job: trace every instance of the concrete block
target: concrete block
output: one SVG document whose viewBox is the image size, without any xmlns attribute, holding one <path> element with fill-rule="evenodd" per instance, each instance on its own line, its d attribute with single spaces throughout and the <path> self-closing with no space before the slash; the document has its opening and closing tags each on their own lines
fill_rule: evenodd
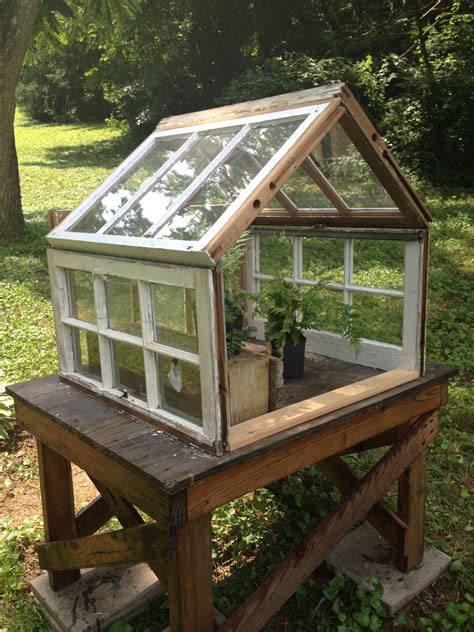
<svg viewBox="0 0 474 632">
<path fill-rule="evenodd" d="M 393 550 L 369 523 L 365 522 L 346 536 L 328 557 L 328 562 L 354 581 L 362 585 L 369 590 L 373 590 L 370 581 L 371 577 L 375 577 L 382 586 L 384 591 L 383 596 L 381 600 L 391 614 L 395 613 L 436 580 L 442 572 L 449 567 L 451 560 L 449 556 L 435 548 L 429 548 L 425 550 L 423 562 L 418 567 L 407 573 L 403 573 L 397 569 L 394 562 L 395 558 Z"/>
<path fill-rule="evenodd" d="M 46 616 L 52 627 L 61 632 L 95 632 L 102 631 L 119 619 L 127 621 L 145 609 L 154 600 L 163 594 L 164 589 L 152 571 L 144 563 L 139 565 L 90 569 L 81 572 L 81 579 L 69 587 L 56 592 L 50 588 L 46 572 L 32 582 L 33 594 L 43 607 Z"/>
</svg>

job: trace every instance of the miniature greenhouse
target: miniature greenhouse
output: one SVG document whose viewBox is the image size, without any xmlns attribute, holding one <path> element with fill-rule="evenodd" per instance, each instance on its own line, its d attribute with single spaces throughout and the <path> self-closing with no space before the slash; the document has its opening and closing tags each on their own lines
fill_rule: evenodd
<svg viewBox="0 0 474 632">
<path fill-rule="evenodd" d="M 91 196 L 49 233 L 49 257 L 61 375 L 65 379 L 166 430 L 218 454 L 308 419 L 307 414 L 284 415 L 285 406 L 271 406 L 271 352 L 265 344 L 267 320 L 253 308 L 260 292 L 277 277 L 296 290 L 318 287 L 326 308 L 317 327 L 305 329 L 307 353 L 376 370 L 377 388 L 366 392 L 366 397 L 417 377 L 423 372 L 429 214 L 399 169 L 396 162 L 345 84 L 338 84 L 165 119 Z M 237 276 L 245 309 L 243 351 L 233 378 L 228 371 L 236 360 L 227 353 L 224 260 L 238 243 L 242 257 Z M 332 306 L 340 305 L 359 314 L 364 328 L 355 347 L 331 315 Z M 263 408 L 238 408 L 263 397 Z M 371 260 L 380 263 L 376 276 L 371 271 Z M 271 408 L 279 408 L 279 419 L 272 418 Z M 333 407 L 343 405 L 336 391 Z"/>
</svg>

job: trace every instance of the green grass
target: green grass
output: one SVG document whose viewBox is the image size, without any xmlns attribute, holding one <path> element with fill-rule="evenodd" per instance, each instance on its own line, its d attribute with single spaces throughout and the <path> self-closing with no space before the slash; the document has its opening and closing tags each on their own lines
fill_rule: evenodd
<svg viewBox="0 0 474 632">
<path fill-rule="evenodd" d="M 469 248 L 473 235 L 474 198 L 461 192 L 427 191 L 428 205 L 433 214 L 428 337 L 428 359 L 456 365 L 460 372 L 450 385 L 450 400 L 443 413 L 441 434 L 429 452 L 429 493 L 427 509 L 427 540 L 455 557 L 453 567 L 426 598 L 422 596 L 396 620 L 384 616 L 377 593 L 371 596 L 323 565 L 298 591 L 265 629 L 337 632 L 364 630 L 466 630 L 470 627 L 468 610 L 472 592 L 472 474 L 474 390 L 471 381 L 474 364 L 474 343 L 469 325 L 472 318 L 472 261 Z M 17 139 L 27 228 L 24 234 L 9 241 L 0 241 L 0 383 L 28 380 L 57 370 L 48 275 L 45 256 L 46 212 L 51 209 L 71 209 L 98 185 L 116 164 L 127 155 L 130 148 L 117 131 L 101 125 L 36 125 L 19 115 L 17 122 Z M 215 603 L 226 615 L 243 600 L 313 524 L 329 510 L 339 495 L 315 467 L 308 468 L 267 490 L 259 490 L 214 512 Z M 0 590 L 4 607 L 0 608 L 0 626 L 11 631 L 48 630 L 24 585 L 23 564 L 40 532 L 39 522 L 15 524 L 2 519 L 0 549 Z M 37 475 L 35 461 L 15 462 L 15 451 L 7 450 L 1 454 L 0 467 L 4 481 L 15 476 L 23 481 Z M 144 632 L 167 622 L 167 602 L 163 599 L 131 624 L 134 630 Z M 384 256 L 366 282 L 383 280 L 393 263 Z M 362 472 L 377 455 L 369 454 L 352 459 L 352 464 Z M 11 419 L 10 407 L 0 391 L 0 423 Z M 285 264 L 287 252 L 280 250 L 281 264 Z"/>
</svg>

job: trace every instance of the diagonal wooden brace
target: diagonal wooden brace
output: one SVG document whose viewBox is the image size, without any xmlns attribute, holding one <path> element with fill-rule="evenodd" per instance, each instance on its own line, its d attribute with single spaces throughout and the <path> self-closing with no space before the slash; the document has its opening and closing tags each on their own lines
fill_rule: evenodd
<svg viewBox="0 0 474 632">
<path fill-rule="evenodd" d="M 47 570 L 68 570 L 111 565 L 124 563 L 149 561 L 169 558 L 168 541 L 168 535 L 163 528 L 155 523 L 81 538 L 44 543 L 37 546 L 37 550 L 40 567 Z"/>
<path fill-rule="evenodd" d="M 436 411 L 421 417 L 404 437 L 388 451 L 376 465 L 358 482 L 353 491 L 342 500 L 301 542 L 293 551 L 241 605 L 234 612 L 223 625 L 218 628 L 218 632 L 254 632 L 261 629 L 292 595 L 301 583 L 307 579 L 324 560 L 330 552 L 358 521 L 363 518 L 391 486 L 426 448 L 427 444 L 435 437 L 439 427 L 439 417 Z"/>
<path fill-rule="evenodd" d="M 403 546 L 405 535 L 407 528 L 407 523 L 392 510 L 386 503 L 381 500 L 375 504 L 369 511 L 366 517 L 369 522 L 395 549 L 400 550 Z M 349 494 L 355 487 L 358 484 L 359 480 L 345 462 L 340 457 L 331 457 L 317 464 L 321 470 L 343 494 Z"/>
</svg>

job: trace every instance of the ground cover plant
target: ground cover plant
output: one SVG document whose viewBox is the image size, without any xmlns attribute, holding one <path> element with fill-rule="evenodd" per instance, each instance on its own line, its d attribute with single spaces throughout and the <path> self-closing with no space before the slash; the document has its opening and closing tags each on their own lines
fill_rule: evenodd
<svg viewBox="0 0 474 632">
<path fill-rule="evenodd" d="M 472 534 L 474 528 L 471 505 L 472 473 L 474 391 L 471 382 L 474 363 L 474 343 L 470 329 L 473 262 L 468 258 L 473 236 L 472 221 L 474 198 L 461 190 L 428 190 L 423 191 L 433 215 L 430 283 L 428 359 L 458 366 L 459 374 L 450 385 L 450 400 L 443 412 L 441 434 L 430 448 L 427 517 L 427 541 L 454 556 L 450 570 L 397 617 L 387 617 L 380 605 L 380 587 L 371 595 L 323 564 L 264 629 L 269 631 L 288 630 L 340 632 L 364 630 L 448 630 L 463 632 L 473 627 Z M 16 127 L 27 230 L 20 237 L 0 241 L 0 383 L 11 383 L 53 373 L 57 369 L 46 255 L 47 210 L 72 208 L 90 192 L 131 149 L 116 130 L 100 125 L 37 125 L 19 114 Z M 213 518 L 214 534 L 215 606 L 228 615 L 298 541 L 331 507 L 340 496 L 316 467 L 308 467 L 297 474 L 218 509 Z M 28 590 L 28 583 L 38 572 L 33 545 L 42 538 L 35 443 L 15 426 L 10 400 L 0 390 L 0 469 L 1 475 L 0 510 L 0 627 L 11 632 L 49 630 Z M 115 623 L 113 632 L 144 632 L 167 624 L 167 604 L 164 598 L 129 624 Z M 395 263 L 384 253 L 367 253 L 375 261 L 373 282 L 379 282 Z M 362 472 L 377 455 L 369 454 L 351 458 L 351 464 Z M 75 481 L 84 487 L 76 500 L 81 505 L 92 492 L 75 471 Z"/>
</svg>

